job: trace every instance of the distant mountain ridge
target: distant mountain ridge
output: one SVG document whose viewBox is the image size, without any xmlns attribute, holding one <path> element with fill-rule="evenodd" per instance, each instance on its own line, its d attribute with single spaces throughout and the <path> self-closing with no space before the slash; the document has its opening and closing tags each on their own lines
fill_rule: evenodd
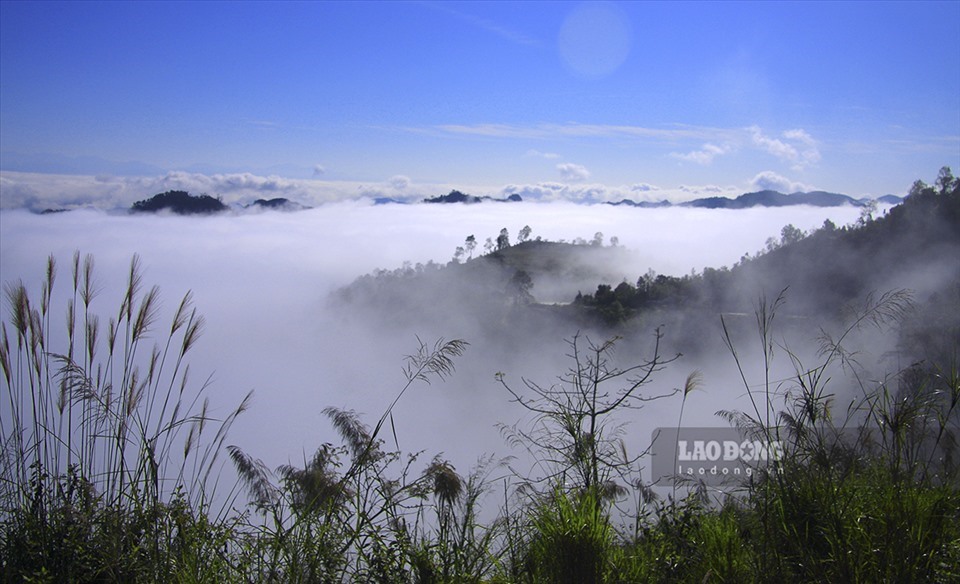
<svg viewBox="0 0 960 584">
<path fill-rule="evenodd" d="M 297 202 L 284 198 L 280 197 L 267 200 L 263 199 L 258 199 L 249 205 L 244 206 L 245 209 L 256 208 L 277 210 L 284 211 L 296 211 L 310 209 L 311 207 L 303 205 Z"/>
<path fill-rule="evenodd" d="M 822 191 L 798 192 L 785 194 L 771 189 L 742 194 L 734 199 L 719 196 L 703 198 L 676 204 L 666 200 L 654 202 L 623 199 L 617 202 L 608 202 L 609 205 L 645 208 L 660 208 L 673 206 L 716 209 L 742 209 L 756 207 L 778 207 L 798 205 L 807 205 L 819 207 L 856 206 L 864 206 L 874 199 L 864 198 L 856 199 L 847 195 Z M 423 199 L 424 203 L 465 203 L 470 204 L 488 201 L 503 202 L 519 202 L 523 200 L 519 194 L 513 194 L 503 199 L 499 199 L 487 196 L 475 196 L 454 190 L 446 195 Z M 875 200 L 878 202 L 897 205 L 903 201 L 903 197 L 892 195 L 885 195 Z M 400 202 L 387 198 L 378 198 L 376 204 L 395 203 Z"/>
<path fill-rule="evenodd" d="M 453 189 L 449 194 L 425 199 L 422 202 L 429 203 L 478 203 L 486 201 L 503 202 L 522 202 L 522 197 L 517 194 L 512 194 L 505 198 L 499 199 L 487 196 L 479 196 L 469 195 Z"/>
<path fill-rule="evenodd" d="M 779 207 L 799 205 L 807 205 L 819 207 L 835 207 L 847 205 L 861 207 L 875 201 L 867 198 L 856 199 L 847 195 L 822 191 L 800 192 L 785 194 L 770 189 L 740 195 L 734 199 L 719 196 L 703 198 L 676 204 L 663 200 L 656 202 L 642 201 L 638 202 L 628 199 L 605 203 L 609 205 L 648 208 L 682 207 L 716 209 L 743 209 L 755 207 Z M 184 191 L 168 191 L 137 202 L 132 205 L 130 212 L 153 212 L 168 211 L 178 214 L 210 214 L 222 212 L 231 209 L 219 199 L 205 195 L 194 196 Z M 470 195 L 453 189 L 449 194 L 423 199 L 422 203 L 437 204 L 474 204 L 488 201 L 497 202 L 523 202 L 520 194 L 512 194 L 504 198 Z M 305 210 L 312 207 L 284 198 L 260 199 L 236 209 L 255 209 L 289 211 Z M 892 195 L 886 195 L 875 200 L 880 203 L 899 205 L 905 198 Z M 404 201 L 386 197 L 374 198 L 374 204 L 405 204 Z"/>
<path fill-rule="evenodd" d="M 203 194 L 196 196 L 184 191 L 171 190 L 134 203 L 130 208 L 130 212 L 135 213 L 149 212 L 154 213 L 167 211 L 181 215 L 203 215 L 219 213 L 232 209 L 219 199 Z M 252 203 L 234 208 L 241 210 L 270 210 L 290 212 L 311 209 L 309 207 L 285 198 L 280 197 L 269 199 L 258 199 Z"/>
<path fill-rule="evenodd" d="M 725 197 L 711 197 L 697 199 L 675 205 L 665 200 L 657 203 L 647 202 L 637 202 L 627 199 L 622 200 L 616 203 L 608 203 L 614 205 L 623 205 L 647 208 L 677 206 L 698 208 L 721 209 L 741 209 L 755 207 L 778 207 L 798 205 L 807 205 L 821 207 L 834 207 L 846 205 L 857 206 L 862 206 L 868 203 L 871 199 L 855 199 L 847 195 L 822 191 L 800 192 L 785 194 L 770 189 L 756 192 L 746 193 L 732 199 Z M 891 195 L 887 195 L 876 200 L 883 203 L 896 204 L 902 202 L 904 198 Z"/>
</svg>

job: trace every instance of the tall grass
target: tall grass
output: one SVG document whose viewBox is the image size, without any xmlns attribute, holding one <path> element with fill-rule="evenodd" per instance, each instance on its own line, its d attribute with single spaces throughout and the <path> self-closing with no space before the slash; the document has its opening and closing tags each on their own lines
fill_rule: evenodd
<svg viewBox="0 0 960 584">
<path fill-rule="evenodd" d="M 196 576 L 218 572 L 223 563 L 216 547 L 220 520 L 224 518 L 232 494 L 226 493 L 217 512 L 210 507 L 216 500 L 217 458 L 231 424 L 248 406 L 250 396 L 222 420 L 212 418 L 205 395 L 207 382 L 192 390 L 186 358 L 202 332 L 205 320 L 194 310 L 190 292 L 182 298 L 168 326 L 161 326 L 159 288 L 144 289 L 139 257 L 132 257 L 119 309 L 102 319 L 95 303 L 100 290 L 92 256 L 77 253 L 71 259 L 65 297 L 57 297 L 57 261 L 48 257 L 38 298 L 31 295 L 23 281 L 4 284 L 9 319 L 0 324 L 0 364 L 3 376 L 0 428 L 4 445 L 0 467 L 0 553 L 5 580 L 33 577 L 48 581 L 162 579 L 164 574 L 192 571 Z M 65 322 L 54 324 L 57 303 L 64 305 Z"/>
<path fill-rule="evenodd" d="M 821 333 L 817 363 L 809 367 L 785 344 L 778 344 L 794 365 L 792 383 L 773 389 L 768 370 L 775 344 L 772 324 L 783 297 L 774 302 L 772 311 L 758 311 L 759 332 L 765 354 L 762 390 L 767 405 L 775 395 L 784 397 L 784 407 L 771 418 L 772 408 L 754 403 L 753 413 L 719 412 L 752 433 L 783 441 L 786 456 L 760 474 L 741 505 L 745 511 L 742 526 L 760 536 L 753 538 L 755 570 L 766 581 L 920 582 L 955 577 L 960 556 L 955 553 L 960 536 L 960 484 L 957 461 L 953 458 L 960 421 L 960 390 L 955 363 L 946 375 L 918 364 L 875 380 L 863 363 L 866 356 L 855 350 L 857 335 L 868 329 L 882 333 L 911 315 L 911 298 L 906 292 L 896 291 L 867 299 L 836 334 Z M 853 389 L 846 407 L 837 412 L 838 394 L 831 390 L 841 374 Z M 726 339 L 753 400 L 752 390 L 728 332 Z"/>
<path fill-rule="evenodd" d="M 498 528 L 481 524 L 478 515 L 480 501 L 487 490 L 490 471 L 500 466 L 487 457 L 465 478 L 447 461 L 436 457 L 419 473 L 413 472 L 419 456 L 388 449 L 383 434 L 393 426 L 392 410 L 413 385 L 447 377 L 454 371 L 453 360 L 468 347 L 464 340 L 439 341 L 431 347 L 421 342 L 416 353 L 406 358 L 405 383 L 371 430 L 354 412 L 329 407 L 324 412 L 341 437 L 341 445 L 323 444 L 302 469 L 284 465 L 274 473 L 235 445 L 228 449 L 248 489 L 254 505 L 266 520 L 248 532 L 248 580 L 287 582 L 344 581 L 397 582 L 481 582 L 494 568 L 493 542 Z"/>
</svg>

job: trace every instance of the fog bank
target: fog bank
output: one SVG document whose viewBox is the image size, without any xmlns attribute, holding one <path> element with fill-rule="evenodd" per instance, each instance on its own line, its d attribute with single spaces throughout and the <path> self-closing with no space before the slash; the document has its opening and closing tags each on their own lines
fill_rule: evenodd
<svg viewBox="0 0 960 584">
<path fill-rule="evenodd" d="M 633 281 L 648 269 L 672 276 L 735 263 L 744 253 L 755 253 L 788 222 L 804 230 L 820 226 L 827 217 L 839 226 L 857 220 L 858 208 L 757 208 L 734 211 L 684 208 L 650 209 L 565 204 L 397 205 L 373 206 L 342 202 L 302 212 L 198 217 L 112 215 L 91 210 L 40 216 L 21 211 L 0 211 L 0 278 L 6 283 L 22 278 L 32 293 L 38 293 L 46 256 L 53 254 L 60 264 L 54 311 L 65 311 L 70 259 L 75 250 L 94 255 L 102 293 L 94 305 L 104 319 L 117 310 L 130 257 L 139 253 L 145 270 L 144 284 L 161 286 L 164 327 L 183 294 L 190 289 L 208 324 L 191 360 L 196 384 L 212 374 L 211 402 L 224 415 L 250 389 L 257 391 L 253 408 L 238 421 L 229 440 L 273 467 L 289 461 L 298 462 L 325 441 L 336 441 L 336 435 L 320 411 L 327 405 L 356 410 L 372 425 L 403 384 L 402 357 L 416 350 L 416 335 L 431 344 L 437 336 L 465 338 L 471 345 L 450 382 L 414 388 L 394 412 L 401 449 L 446 453 L 462 473 L 481 453 L 509 453 L 494 425 L 498 422 L 512 423 L 522 415 L 493 379 L 499 370 L 518 383 L 522 375 L 548 384 L 567 367 L 563 338 L 575 330 L 522 347 L 504 347 L 498 338 L 469 338 L 470 328 L 452 321 L 448 330 L 411 330 L 398 333 L 329 310 L 329 293 L 376 268 L 396 269 L 404 262 L 448 262 L 467 235 L 475 235 L 480 245 L 506 227 L 512 239 L 527 224 L 535 237 L 553 240 L 592 239 L 598 231 L 635 252 L 635 261 L 623 268 L 623 278 Z M 732 390 L 685 412 L 691 422 L 704 424 L 712 420 L 717 403 L 742 398 L 742 390 Z M 667 412 L 673 416 L 678 404 L 656 403 L 630 426 L 644 440 L 649 440 L 649 427 Z M 690 370 L 705 365 L 679 362 L 654 381 L 653 390 L 676 388 Z"/>
</svg>

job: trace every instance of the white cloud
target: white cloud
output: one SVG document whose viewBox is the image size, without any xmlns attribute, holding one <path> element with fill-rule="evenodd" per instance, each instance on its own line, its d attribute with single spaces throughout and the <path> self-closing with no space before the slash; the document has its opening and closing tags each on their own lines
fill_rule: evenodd
<svg viewBox="0 0 960 584">
<path fill-rule="evenodd" d="M 748 128 L 753 144 L 782 160 L 790 164 L 793 170 L 799 171 L 820 161 L 821 157 L 816 141 L 805 130 L 799 129 L 788 130 L 782 133 L 783 138 L 793 142 L 794 144 L 764 135 L 758 125 Z"/>
<path fill-rule="evenodd" d="M 246 123 L 256 127 L 268 129 L 277 128 L 281 125 L 276 122 L 268 120 L 247 120 Z"/>
<path fill-rule="evenodd" d="M 793 171 L 801 171 L 819 162 L 822 158 L 818 141 L 807 131 L 801 128 L 788 129 L 776 137 L 767 135 L 758 125 L 735 128 L 722 128 L 678 125 L 664 128 L 656 128 L 641 126 L 605 124 L 584 124 L 570 122 L 562 124 L 544 123 L 527 125 L 498 123 L 440 125 L 429 128 L 406 128 L 407 131 L 427 132 L 507 139 L 539 140 L 582 139 L 629 139 L 647 143 L 661 143 L 675 150 L 678 144 L 693 148 L 688 151 L 673 150 L 668 156 L 702 165 L 709 165 L 718 157 L 746 149 L 764 151 L 787 164 Z M 527 152 L 528 156 L 552 157 L 551 154 L 532 149 Z M 698 149 L 690 142 L 702 144 Z"/>
<path fill-rule="evenodd" d="M 236 174 L 215 174 L 208 177 L 202 174 L 200 178 L 210 185 L 210 190 L 223 193 L 251 191 L 262 193 L 276 193 L 291 192 L 297 190 L 297 185 L 295 181 L 277 176 L 262 177 L 249 173 L 240 173 Z M 196 180 L 196 174 L 192 179 Z"/>
<path fill-rule="evenodd" d="M 542 47 L 543 43 L 538 39 L 530 36 L 518 30 L 513 29 L 493 20 L 455 9 L 448 3 L 429 3 L 424 6 L 440 11 L 444 12 L 513 43 L 535 47 Z"/>
<path fill-rule="evenodd" d="M 531 149 L 526 152 L 526 156 L 531 157 L 538 157 L 546 159 L 556 159 L 560 158 L 560 155 L 555 153 L 549 152 L 541 152 L 535 149 Z"/>
<path fill-rule="evenodd" d="M 410 178 L 404 175 L 395 175 L 388 180 L 388 184 L 398 191 L 402 191 L 406 189 L 410 186 L 412 182 Z"/>
<path fill-rule="evenodd" d="M 815 190 L 814 188 L 801 182 L 793 181 L 772 171 L 764 171 L 756 175 L 749 183 L 757 190 L 772 190 L 784 193 L 805 192 Z"/>
<path fill-rule="evenodd" d="M 773 155 L 779 158 L 790 161 L 795 161 L 800 155 L 794 147 L 777 139 L 771 138 L 763 135 L 759 127 L 750 127 L 753 143 Z"/>
<path fill-rule="evenodd" d="M 783 136 L 787 138 L 799 141 L 809 146 L 815 146 L 816 143 L 812 137 L 805 130 L 799 129 L 792 130 L 788 130 L 783 133 Z"/>
<path fill-rule="evenodd" d="M 664 141 L 673 141 L 686 139 L 724 141 L 733 139 L 741 130 L 705 127 L 681 126 L 670 128 L 651 128 L 642 126 L 595 124 L 581 124 L 572 122 L 563 124 L 545 123 L 531 125 L 492 123 L 468 125 L 462 124 L 451 124 L 435 126 L 433 130 L 453 134 L 482 136 L 486 137 L 536 139 L 573 137 L 578 138 L 620 138 L 624 137 Z M 425 128 L 403 128 L 409 131 L 420 133 L 424 132 Z"/>
<path fill-rule="evenodd" d="M 575 184 L 556 182 L 542 182 L 534 184 L 512 184 L 504 186 L 497 195 L 501 197 L 516 194 L 520 195 L 524 201 L 541 202 L 570 202 L 591 204 L 596 203 L 615 202 L 627 198 L 636 198 L 628 187 L 610 187 L 598 184 Z"/>
<path fill-rule="evenodd" d="M 718 146 L 711 143 L 707 143 L 699 150 L 689 152 L 684 154 L 674 152 L 669 155 L 675 158 L 692 162 L 702 165 L 710 165 L 715 157 L 731 152 L 732 147 L 728 145 Z"/>
<path fill-rule="evenodd" d="M 581 165 L 572 163 L 562 163 L 555 166 L 560 173 L 563 180 L 571 182 L 581 182 L 587 180 L 591 174 L 588 169 Z"/>
<path fill-rule="evenodd" d="M 628 139 L 646 143 L 660 143 L 673 149 L 679 144 L 686 146 L 692 142 L 702 145 L 685 152 L 676 150 L 667 153 L 674 158 L 702 165 L 710 165 L 716 158 L 746 149 L 757 150 L 768 153 L 787 164 L 793 171 L 801 171 L 820 162 L 822 158 L 818 141 L 807 131 L 801 128 L 788 129 L 776 137 L 765 134 L 759 126 L 728 128 L 676 125 L 672 127 L 656 128 L 641 126 L 604 124 L 569 123 L 511 124 L 507 123 L 453 124 L 434 126 L 430 128 L 403 128 L 407 130 L 420 133 L 426 132 L 507 139 L 539 140 L 584 139 Z M 527 152 L 528 156 L 553 157 L 551 154 L 532 149 Z"/>
<path fill-rule="evenodd" d="M 525 201 L 546 202 L 565 201 L 590 204 L 616 202 L 626 199 L 636 201 L 658 202 L 665 199 L 678 203 L 697 198 L 711 196 L 725 196 L 733 198 L 743 193 L 743 188 L 735 186 L 720 187 L 715 185 L 695 186 L 680 185 L 680 187 L 668 189 L 644 183 L 626 186 L 610 186 L 599 184 L 576 184 L 556 182 L 543 182 L 534 184 L 510 184 L 503 187 L 496 195 L 501 197 L 518 193 Z"/>
</svg>

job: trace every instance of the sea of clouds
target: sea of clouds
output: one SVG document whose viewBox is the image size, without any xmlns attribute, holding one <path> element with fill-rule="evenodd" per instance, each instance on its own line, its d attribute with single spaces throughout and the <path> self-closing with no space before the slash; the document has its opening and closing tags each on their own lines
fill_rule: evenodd
<svg viewBox="0 0 960 584">
<path fill-rule="evenodd" d="M 314 206 L 332 202 L 384 198 L 407 202 L 418 202 L 426 198 L 445 194 L 455 189 L 472 195 L 502 198 L 518 194 L 526 201 L 546 202 L 561 201 L 580 203 L 618 202 L 625 199 L 650 202 L 666 200 L 676 203 L 704 197 L 723 196 L 733 199 L 743 193 L 745 188 L 756 191 L 768 189 L 786 193 L 814 190 L 812 186 L 789 179 L 771 171 L 760 172 L 746 185 L 684 185 L 668 188 L 642 182 L 626 185 L 606 185 L 587 180 L 589 173 L 576 165 L 558 165 L 565 180 L 508 184 L 497 186 L 419 182 L 401 174 L 381 181 L 326 180 L 322 171 L 315 171 L 313 178 L 294 178 L 245 172 L 227 173 L 209 173 L 181 171 L 142 175 L 46 173 L 5 170 L 0 173 L 0 209 L 24 208 L 37 211 L 91 207 L 103 209 L 126 209 L 149 193 L 179 190 L 219 197 L 227 204 L 241 206 L 248 205 L 258 199 L 286 198 L 303 205 Z"/>
<path fill-rule="evenodd" d="M 208 216 L 133 215 L 92 210 L 40 215 L 21 210 L 0 210 L 0 280 L 7 284 L 21 279 L 35 296 L 39 291 L 47 255 L 54 255 L 60 267 L 53 311 L 65 312 L 71 257 L 75 251 L 94 255 L 101 293 L 94 305 L 104 320 L 118 309 L 130 257 L 138 253 L 144 268 L 144 284 L 160 286 L 164 321 L 170 319 L 182 295 L 191 289 L 208 324 L 191 360 L 197 385 L 212 375 L 211 398 L 215 412 L 225 415 L 251 388 L 257 392 L 253 407 L 235 426 L 230 441 L 272 466 L 304 460 L 323 442 L 336 441 L 336 434 L 320 412 L 327 406 L 356 410 L 372 425 L 403 383 L 403 356 L 417 350 L 417 334 L 430 344 L 439 336 L 454 338 L 470 333 L 464 330 L 411 330 L 396 334 L 358 316 L 341 314 L 329 303 L 330 292 L 377 268 L 395 269 L 405 263 L 448 262 L 467 235 L 475 235 L 480 243 L 507 227 L 512 239 L 527 224 L 533 236 L 551 240 L 591 239 L 599 231 L 635 252 L 635 263 L 624 267 L 624 280 L 633 281 L 648 269 L 677 277 L 705 267 L 731 266 L 745 253 L 755 253 L 788 222 L 806 231 L 821 226 L 826 218 L 841 226 L 856 221 L 861 211 L 853 207 L 799 207 L 720 210 L 682 208 L 648 209 L 566 203 L 485 203 L 474 205 L 378 205 L 345 201 L 294 213 L 273 212 Z M 400 402 L 394 416 L 401 448 L 408 451 L 444 452 L 464 472 L 483 453 L 510 454 L 495 424 L 512 423 L 524 417 L 493 378 L 500 370 L 518 384 L 522 376 L 550 384 L 565 366 L 563 338 L 542 339 L 507 359 L 493 348 L 498 339 L 466 338 L 471 345 L 450 382 L 416 388 Z M 685 415 L 692 423 L 718 423 L 712 412 L 743 399 L 743 390 L 732 386 L 736 373 L 730 368 L 707 381 L 712 397 L 701 397 L 702 407 L 688 405 Z M 649 442 L 649 427 L 676 416 L 679 400 L 651 403 L 645 414 L 629 421 L 635 438 Z M 691 370 L 704 364 L 678 362 L 659 381 L 658 391 L 676 387 Z"/>
</svg>

